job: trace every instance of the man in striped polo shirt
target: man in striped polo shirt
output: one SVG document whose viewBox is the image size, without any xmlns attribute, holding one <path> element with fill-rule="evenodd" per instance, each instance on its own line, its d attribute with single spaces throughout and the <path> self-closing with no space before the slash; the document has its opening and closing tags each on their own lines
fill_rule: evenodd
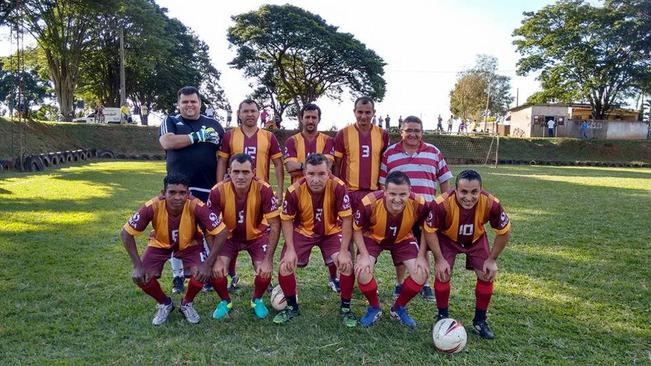
<svg viewBox="0 0 651 366">
<path fill-rule="evenodd" d="M 453 177 L 448 168 L 442 152 L 433 145 L 422 141 L 423 133 L 422 121 L 418 117 L 408 116 L 401 125 L 401 141 L 388 147 L 383 154 L 380 170 L 379 184 L 384 185 L 386 177 L 391 171 L 402 171 L 409 177 L 413 192 L 424 197 L 427 202 L 433 201 L 436 197 L 438 184 L 440 194 L 449 190 L 448 181 Z M 405 265 L 398 265 L 396 269 L 396 285 L 394 291 L 394 299 L 399 296 L 402 282 L 405 276 Z M 428 301 L 434 301 L 435 297 L 431 288 L 427 282 L 421 291 L 422 296 Z M 421 232 L 419 227 L 413 227 L 414 235 L 420 242 Z"/>
</svg>

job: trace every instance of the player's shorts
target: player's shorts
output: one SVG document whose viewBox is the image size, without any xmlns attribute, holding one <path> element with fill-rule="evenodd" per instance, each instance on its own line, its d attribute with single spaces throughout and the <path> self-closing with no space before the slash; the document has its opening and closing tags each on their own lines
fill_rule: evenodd
<svg viewBox="0 0 651 366">
<path fill-rule="evenodd" d="M 147 246 L 141 258 L 142 264 L 146 272 L 154 273 L 157 278 L 161 275 L 165 262 L 172 257 L 182 260 L 184 272 L 187 278 L 191 276 L 191 269 L 198 267 L 201 263 L 201 254 L 203 249 L 203 245 L 197 245 L 192 245 L 180 251 L 175 251 L 171 249 L 166 249 Z"/>
<path fill-rule="evenodd" d="M 339 252 L 341 244 L 341 234 L 336 234 L 325 236 L 318 236 L 313 238 L 305 236 L 295 231 L 293 233 L 294 248 L 297 256 L 297 265 L 300 267 L 305 267 L 309 262 L 311 251 L 314 246 L 318 246 L 322 253 L 325 263 L 332 263 L 332 254 Z M 281 258 L 284 257 L 286 250 L 286 245 L 281 252 Z"/>
<path fill-rule="evenodd" d="M 361 202 L 364 197 L 374 191 L 368 190 L 358 190 L 356 191 L 349 191 L 349 194 L 348 192 L 350 198 L 351 206 L 353 213 L 360 207 L 361 207 Z"/>
<path fill-rule="evenodd" d="M 484 262 L 490 256 L 490 250 L 487 235 L 483 235 L 474 243 L 471 246 L 463 247 L 446 236 L 439 231 L 437 234 L 439 243 L 443 257 L 445 258 L 452 270 L 454 266 L 456 255 L 460 253 L 466 253 L 466 260 L 465 267 L 469 270 L 477 270 L 482 271 Z"/>
<path fill-rule="evenodd" d="M 222 249 L 219 254 L 219 256 L 224 256 L 232 259 L 241 251 L 247 251 L 251 258 L 252 263 L 261 262 L 264 260 L 267 250 L 269 239 L 267 234 L 263 234 L 257 239 L 246 241 L 240 241 L 229 239 L 226 240 Z"/>
<path fill-rule="evenodd" d="M 417 241 L 413 238 L 395 243 L 381 245 L 374 240 L 364 236 L 364 240 L 366 248 L 369 254 L 370 255 L 377 259 L 379 255 L 383 250 L 387 250 L 391 252 L 393 263 L 396 266 L 408 260 L 418 258 L 419 248 Z"/>
</svg>

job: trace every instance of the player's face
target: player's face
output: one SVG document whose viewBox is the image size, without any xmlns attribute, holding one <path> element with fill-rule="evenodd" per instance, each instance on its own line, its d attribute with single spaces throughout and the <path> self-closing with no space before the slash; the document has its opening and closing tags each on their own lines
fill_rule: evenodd
<svg viewBox="0 0 651 366">
<path fill-rule="evenodd" d="M 390 213 L 394 214 L 402 212 L 404 209 L 407 201 L 411 192 L 409 184 L 402 184 L 398 185 L 393 183 L 389 183 L 385 188 L 385 203 L 387 208 Z"/>
<path fill-rule="evenodd" d="M 323 162 L 322 164 L 316 165 L 306 164 L 305 167 L 304 174 L 309 188 L 312 192 L 319 193 L 323 192 L 325 188 L 327 181 L 329 177 L 329 171 L 327 163 Z"/>
<path fill-rule="evenodd" d="M 233 183 L 236 188 L 241 189 L 247 189 L 249 186 L 254 176 L 253 169 L 251 163 L 247 161 L 243 163 L 237 161 L 233 161 L 231 165 L 229 170 L 229 174 Z"/>
<path fill-rule="evenodd" d="M 188 187 L 182 184 L 168 184 L 166 189 L 164 193 L 168 207 L 173 210 L 181 210 L 183 207 L 189 195 Z"/>
<path fill-rule="evenodd" d="M 309 134 L 314 133 L 317 129 L 318 124 L 320 120 L 318 113 L 318 111 L 314 110 L 307 110 L 309 111 L 304 111 L 302 119 L 304 131 Z"/>
<path fill-rule="evenodd" d="M 178 100 L 178 106 L 180 113 L 183 118 L 188 119 L 194 120 L 199 118 L 201 106 L 201 102 L 198 95 L 194 93 L 190 95 L 185 95 L 181 94 Z"/>
<path fill-rule="evenodd" d="M 404 126 L 402 127 L 401 132 L 402 141 L 408 146 L 413 147 L 419 147 L 422 139 L 423 132 L 421 127 L 419 123 L 411 122 L 407 123 L 403 123 Z"/>
<path fill-rule="evenodd" d="M 238 116 L 241 121 L 243 125 L 250 127 L 254 127 L 257 125 L 257 121 L 260 113 L 255 103 L 247 104 L 249 103 L 243 103 L 238 111 Z"/>
<path fill-rule="evenodd" d="M 481 186 L 479 180 L 472 180 L 460 179 L 456 186 L 456 193 L 455 193 L 457 201 L 464 209 L 470 209 L 474 207 L 478 202 L 481 191 Z"/>
<path fill-rule="evenodd" d="M 362 127 L 366 127 L 370 126 L 373 117 L 375 113 L 372 103 L 363 104 L 359 101 L 355 106 L 354 111 L 356 119 L 357 124 Z"/>
</svg>

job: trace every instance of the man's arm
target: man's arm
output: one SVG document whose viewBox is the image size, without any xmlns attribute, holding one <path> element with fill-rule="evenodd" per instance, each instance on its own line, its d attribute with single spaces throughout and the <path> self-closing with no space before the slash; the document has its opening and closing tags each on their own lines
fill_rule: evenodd
<svg viewBox="0 0 651 366">
<path fill-rule="evenodd" d="M 302 177 L 303 175 L 303 164 L 298 162 L 298 161 L 292 159 L 292 160 L 289 159 L 285 161 L 285 167 L 292 178 L 297 177 Z"/>
<path fill-rule="evenodd" d="M 172 133 L 168 133 L 160 136 L 159 141 L 164 150 L 171 150 L 180 149 L 188 146 L 193 144 L 192 140 L 190 139 L 189 135 L 185 134 L 178 135 Z"/>
<path fill-rule="evenodd" d="M 489 256 L 484 262 L 483 269 L 483 280 L 488 281 L 492 281 L 495 279 L 496 275 L 498 269 L 496 261 L 500 254 L 506 246 L 508 242 L 510 236 L 510 232 L 508 231 L 505 233 L 500 235 L 496 235 L 494 242 L 493 247 Z"/>
<path fill-rule="evenodd" d="M 340 174 L 341 170 L 342 160 L 342 158 L 335 157 L 334 163 L 332 171 L 334 176 L 341 178 L 342 178 Z"/>
<path fill-rule="evenodd" d="M 439 194 L 442 194 L 448 192 L 449 188 L 449 180 L 442 183 L 440 183 L 440 190 Z"/>
<path fill-rule="evenodd" d="M 272 160 L 275 168 L 275 174 L 277 182 L 277 193 L 278 201 L 280 204 L 283 200 L 284 184 L 284 171 L 282 162 L 280 158 L 277 158 Z"/>
<path fill-rule="evenodd" d="M 140 257 L 137 250 L 137 247 L 134 236 L 129 233 L 123 228 L 121 232 L 121 239 L 126 250 L 131 260 L 134 269 L 132 274 L 132 278 L 135 283 L 139 285 L 143 285 L 149 281 L 149 279 L 144 271 Z"/>
<path fill-rule="evenodd" d="M 228 162 L 228 158 L 223 157 L 219 155 L 217 166 L 217 182 L 219 182 L 223 181 L 226 171 Z"/>
</svg>

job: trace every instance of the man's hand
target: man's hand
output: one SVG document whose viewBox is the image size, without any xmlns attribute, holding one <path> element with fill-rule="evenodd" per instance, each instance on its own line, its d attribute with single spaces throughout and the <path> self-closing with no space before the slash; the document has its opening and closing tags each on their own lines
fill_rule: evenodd
<svg viewBox="0 0 651 366">
<path fill-rule="evenodd" d="M 355 266 L 355 272 L 357 277 L 360 277 L 361 272 L 362 273 L 366 273 L 370 274 L 371 272 L 371 262 L 370 255 L 366 254 L 360 254 L 357 256 L 357 260 Z"/>
<path fill-rule="evenodd" d="M 448 282 L 450 278 L 450 267 L 448 262 L 444 259 L 440 259 L 440 260 L 435 261 L 435 265 L 436 277 L 437 278 L 442 282 Z"/>
<path fill-rule="evenodd" d="M 144 269 L 142 265 L 135 265 L 132 274 L 132 279 L 136 284 L 140 286 L 145 284 L 148 283 L 150 278 L 147 278 L 148 276 Z"/>
<path fill-rule="evenodd" d="M 203 142 L 209 141 L 209 138 L 215 139 L 214 135 L 218 134 L 217 133 L 212 127 L 207 128 L 203 127 L 200 130 L 193 132 L 188 135 L 192 143 Z"/>
<path fill-rule="evenodd" d="M 212 276 L 215 278 L 221 277 L 225 277 L 227 273 L 225 272 L 227 272 L 226 268 L 223 263 L 220 259 L 217 259 L 214 264 L 212 270 Z"/>
<path fill-rule="evenodd" d="M 416 258 L 416 262 L 417 272 L 423 271 L 425 279 L 429 276 L 429 270 L 430 272 L 429 263 L 427 257 L 419 256 Z"/>
<path fill-rule="evenodd" d="M 351 254 L 349 250 L 341 250 L 338 254 L 335 259 L 335 264 L 339 270 L 340 273 L 348 272 L 349 270 L 353 270 L 353 267 Z"/>
<path fill-rule="evenodd" d="M 200 264 L 200 265 L 197 269 L 197 273 L 195 274 L 195 278 L 199 281 L 203 283 L 210 283 L 210 282 L 212 275 L 212 269 L 207 265 L 207 261 Z"/>
<path fill-rule="evenodd" d="M 297 265 L 297 256 L 295 251 L 293 248 L 291 249 L 288 248 L 283 257 L 281 263 L 281 267 L 284 266 L 286 272 L 291 273 L 293 273 Z"/>
<path fill-rule="evenodd" d="M 483 276 L 482 280 L 486 281 L 490 281 L 489 282 L 494 280 L 496 276 L 498 268 L 495 259 L 494 259 L 489 258 L 484 261 L 483 268 L 482 272 Z"/>
<path fill-rule="evenodd" d="M 273 269 L 273 264 L 271 260 L 266 260 L 265 258 L 258 266 L 256 270 L 256 275 L 266 279 L 267 278 L 271 277 Z"/>
</svg>

